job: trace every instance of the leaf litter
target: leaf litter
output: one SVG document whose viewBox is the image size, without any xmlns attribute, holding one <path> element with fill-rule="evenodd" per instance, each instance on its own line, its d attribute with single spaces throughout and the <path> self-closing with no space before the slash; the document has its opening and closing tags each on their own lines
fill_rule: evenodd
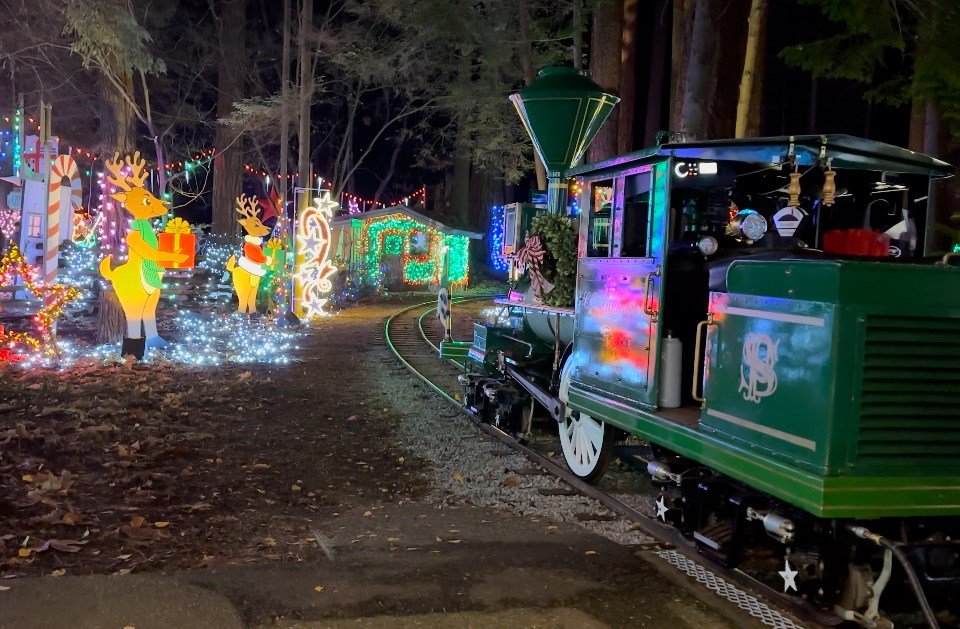
<svg viewBox="0 0 960 629">
<path fill-rule="evenodd" d="M 305 368 L 228 365 L 214 369 L 159 362 L 150 364 L 79 362 L 65 370 L 22 370 L 0 362 L 0 476 L 13 480 L 0 485 L 0 578 L 62 574 L 110 574 L 316 558 L 335 559 L 335 541 L 321 533 L 342 511 L 380 501 L 407 500 L 426 491 L 422 463 L 396 450 L 383 435 L 384 424 L 363 420 L 359 400 L 370 387 L 353 375 L 354 354 L 367 348 L 365 334 L 341 331 L 323 340 L 309 334 L 304 344 L 327 357 Z M 402 466 L 369 466 L 355 461 L 398 461 Z M 337 380 L 337 386 L 313 386 L 324 381 Z"/>
</svg>

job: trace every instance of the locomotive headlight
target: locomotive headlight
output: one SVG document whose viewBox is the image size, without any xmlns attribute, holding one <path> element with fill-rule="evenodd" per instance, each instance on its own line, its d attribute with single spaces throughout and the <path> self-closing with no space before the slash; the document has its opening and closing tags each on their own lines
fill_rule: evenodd
<svg viewBox="0 0 960 629">
<path fill-rule="evenodd" d="M 732 236 L 739 239 L 744 239 L 753 242 L 759 240 L 766 234 L 768 226 L 765 218 L 754 210 L 746 209 L 737 213 L 733 218 L 728 226 L 727 233 Z"/>
<path fill-rule="evenodd" d="M 741 229 L 745 237 L 752 241 L 756 241 L 762 238 L 767 233 L 767 222 L 765 218 L 758 214 L 748 214 L 744 219 L 741 225 Z"/>
</svg>

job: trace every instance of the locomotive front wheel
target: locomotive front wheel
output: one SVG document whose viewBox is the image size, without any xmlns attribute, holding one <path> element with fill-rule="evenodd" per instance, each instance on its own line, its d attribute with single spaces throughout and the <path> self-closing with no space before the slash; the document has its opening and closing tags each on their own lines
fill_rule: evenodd
<svg viewBox="0 0 960 629">
<path fill-rule="evenodd" d="M 603 474 L 609 462 L 614 447 L 614 428 L 583 413 L 571 412 L 558 423 L 561 446 L 567 465 L 574 474 L 586 482 L 591 482 Z"/>
</svg>

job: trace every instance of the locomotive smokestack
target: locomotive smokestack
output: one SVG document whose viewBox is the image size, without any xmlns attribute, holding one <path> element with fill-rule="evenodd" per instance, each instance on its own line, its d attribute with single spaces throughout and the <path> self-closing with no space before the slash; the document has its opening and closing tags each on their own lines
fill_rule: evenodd
<svg viewBox="0 0 960 629">
<path fill-rule="evenodd" d="M 548 179 L 548 212 L 564 214 L 567 201 L 567 185 L 564 176 L 565 171 L 578 163 L 589 145 L 620 99 L 604 92 L 602 88 L 591 80 L 588 74 L 572 68 L 556 67 L 541 70 L 537 80 L 510 97 L 533 142 L 535 149 L 546 167 Z"/>
</svg>

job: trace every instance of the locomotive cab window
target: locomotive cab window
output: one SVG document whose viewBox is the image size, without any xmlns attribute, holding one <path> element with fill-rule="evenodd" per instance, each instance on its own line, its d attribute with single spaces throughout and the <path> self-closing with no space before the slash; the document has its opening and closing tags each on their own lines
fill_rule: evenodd
<svg viewBox="0 0 960 629">
<path fill-rule="evenodd" d="M 614 188 L 612 180 L 593 183 L 590 190 L 590 197 L 589 218 L 587 236 L 588 245 L 587 252 L 587 257 L 609 257 L 612 231 L 612 209 Z"/>
<path fill-rule="evenodd" d="M 626 177 L 624 183 L 624 200 L 620 254 L 621 257 L 649 257 L 648 245 L 649 239 L 651 172 L 645 172 Z"/>
</svg>

